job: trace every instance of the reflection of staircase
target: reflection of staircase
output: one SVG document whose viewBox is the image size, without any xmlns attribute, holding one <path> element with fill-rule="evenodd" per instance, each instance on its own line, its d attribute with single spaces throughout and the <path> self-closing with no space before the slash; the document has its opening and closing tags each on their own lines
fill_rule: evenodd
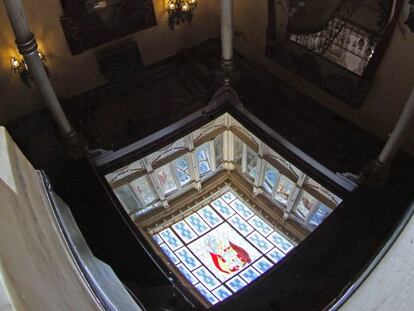
<svg viewBox="0 0 414 311">
<path fill-rule="evenodd" d="M 325 28 L 335 12 L 342 2 L 342 0 L 307 0 L 305 6 L 298 8 L 296 12 L 293 16 L 289 17 L 288 28 L 288 32 L 294 34 L 305 34 L 312 33 L 320 31 Z"/>
</svg>

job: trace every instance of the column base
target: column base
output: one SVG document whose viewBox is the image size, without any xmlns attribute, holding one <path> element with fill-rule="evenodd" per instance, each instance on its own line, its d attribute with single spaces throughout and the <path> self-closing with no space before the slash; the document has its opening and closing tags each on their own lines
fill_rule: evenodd
<svg viewBox="0 0 414 311">
<path fill-rule="evenodd" d="M 385 185 L 389 175 L 390 171 L 390 164 L 381 162 L 377 159 L 372 160 L 361 170 L 359 180 L 360 185 L 372 189 L 378 189 Z"/>
<path fill-rule="evenodd" d="M 64 135 L 63 138 L 64 143 L 68 157 L 74 159 L 78 159 L 86 156 L 87 152 L 87 146 L 85 141 L 81 135 L 77 132 L 73 130 L 68 134 Z"/>
<path fill-rule="evenodd" d="M 239 74 L 235 69 L 233 59 L 229 60 L 222 59 L 221 62 L 221 68 L 222 69 L 217 72 L 217 79 L 221 82 L 222 82 L 224 86 L 228 86 L 228 87 L 234 82 L 238 80 L 240 75 Z"/>
</svg>

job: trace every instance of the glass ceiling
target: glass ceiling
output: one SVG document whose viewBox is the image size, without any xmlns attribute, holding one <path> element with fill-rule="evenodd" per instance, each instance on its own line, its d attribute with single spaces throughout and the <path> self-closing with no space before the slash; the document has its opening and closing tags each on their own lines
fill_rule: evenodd
<svg viewBox="0 0 414 311">
<path fill-rule="evenodd" d="M 323 222 L 342 200 L 254 135 L 227 112 L 210 122 L 174 142 L 146 156 L 109 173 L 105 177 L 120 203 L 168 269 L 174 273 L 179 282 L 193 294 L 205 307 L 210 307 L 242 291 L 268 271 L 313 230 Z"/>
<path fill-rule="evenodd" d="M 225 113 L 209 123 L 171 144 L 145 157 L 106 175 L 107 180 L 121 204 L 134 221 L 154 210 L 168 208 L 171 201 L 188 191 L 194 189 L 201 190 L 203 182 L 222 171 L 236 172 L 253 186 L 253 191 L 256 196 L 266 197 L 279 209 L 284 213 L 284 218 L 292 219 L 308 230 L 313 230 L 324 220 L 342 200 L 326 189 L 295 166 L 265 144 L 230 115 Z"/>
<path fill-rule="evenodd" d="M 291 241 L 259 215 L 255 210 L 239 197 L 233 189 L 229 188 L 224 194 L 210 203 L 197 209 L 190 215 L 183 219 L 164 227 L 152 236 L 154 241 L 180 274 L 194 287 L 203 299 L 211 305 L 216 304 L 228 298 L 245 287 L 265 273 L 297 245 Z"/>
</svg>

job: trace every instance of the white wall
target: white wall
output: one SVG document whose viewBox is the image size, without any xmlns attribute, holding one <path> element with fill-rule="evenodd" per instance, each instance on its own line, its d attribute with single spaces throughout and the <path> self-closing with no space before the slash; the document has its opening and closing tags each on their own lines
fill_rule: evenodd
<svg viewBox="0 0 414 311">
<path fill-rule="evenodd" d="M 1 200 L 0 217 L 0 303 L 5 305 L 6 310 L 12 310 L 12 306 L 18 311 L 35 310 L 71 310 L 100 311 L 104 309 L 91 289 L 69 249 L 44 191 L 38 174 L 8 135 L 4 127 L 0 127 L 0 196 Z"/>
<path fill-rule="evenodd" d="M 5 274 L 2 268 L 0 262 L 0 310 L 3 311 L 14 311 L 16 310 L 15 305 L 12 300 L 9 293 L 9 290 L 6 285 L 5 280 L 4 274 Z"/>
<path fill-rule="evenodd" d="M 399 311 L 409 311 L 413 310 L 414 300 L 414 272 L 412 268 L 414 264 L 414 248 L 413 244 L 414 230 L 414 218 L 412 217 L 401 234 L 387 253 L 359 288 L 340 309 L 340 311 L 351 311 L 355 310 L 374 311 L 388 311 L 392 310 Z"/>
<path fill-rule="evenodd" d="M 79 55 L 73 56 L 69 52 L 60 23 L 62 12 L 60 0 L 23 0 L 31 29 L 35 35 L 41 50 L 46 52 L 51 73 L 51 80 L 59 97 L 65 98 L 76 95 L 94 88 L 104 83 L 104 78 L 100 73 L 94 57 L 94 52 L 105 46 L 113 44 L 114 42 L 89 50 Z M 143 62 L 148 65 L 175 54 L 177 50 L 194 45 L 217 35 L 219 26 L 216 14 L 212 13 L 217 5 L 213 4 L 218 0 L 200 0 L 198 6 L 194 12 L 194 16 L 191 26 L 187 24 L 178 26 L 175 31 L 171 31 L 168 27 L 164 0 L 153 0 L 157 21 L 157 26 L 139 32 L 129 36 L 138 42 Z M 0 124 L 42 107 L 42 100 L 35 87 L 29 88 L 25 87 L 10 69 L 9 57 L 18 55 L 14 42 L 14 37 L 3 4 L 0 4 L 0 26 L 2 30 L 0 34 Z"/>
</svg>

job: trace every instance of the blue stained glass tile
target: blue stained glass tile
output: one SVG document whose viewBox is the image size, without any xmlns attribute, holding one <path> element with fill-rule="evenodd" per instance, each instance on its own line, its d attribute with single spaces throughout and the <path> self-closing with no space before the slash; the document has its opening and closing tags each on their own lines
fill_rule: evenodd
<svg viewBox="0 0 414 311">
<path fill-rule="evenodd" d="M 256 214 L 255 216 L 248 220 L 249 224 L 250 224 L 258 231 L 263 235 L 266 236 L 268 236 L 273 230 L 268 224 L 259 217 Z"/>
<path fill-rule="evenodd" d="M 276 181 L 277 174 L 275 170 L 271 169 L 268 169 L 265 174 L 265 176 L 274 186 L 274 184 Z"/>
<path fill-rule="evenodd" d="M 258 277 L 261 275 L 255 270 L 251 266 L 240 273 L 240 275 L 245 281 L 249 283 L 253 281 Z"/>
<path fill-rule="evenodd" d="M 188 161 L 186 156 L 184 156 L 180 158 L 177 162 L 178 167 L 185 171 L 188 169 Z"/>
<path fill-rule="evenodd" d="M 160 247 L 165 254 L 174 264 L 178 264 L 179 262 L 179 260 L 174 254 L 168 246 L 164 243 L 160 245 Z"/>
<path fill-rule="evenodd" d="M 201 266 L 201 264 L 195 256 L 185 247 L 184 247 L 175 252 L 176 256 L 182 261 L 187 268 L 191 271 L 200 266 Z"/>
<path fill-rule="evenodd" d="M 202 149 L 197 149 L 196 152 L 196 157 L 198 161 L 203 161 L 207 160 L 207 157 L 205 151 Z"/>
<path fill-rule="evenodd" d="M 285 253 L 289 252 L 290 250 L 294 248 L 294 246 L 282 236 L 282 235 L 275 231 L 275 232 L 270 235 L 269 235 L 268 239 L 281 250 Z"/>
<path fill-rule="evenodd" d="M 231 296 L 233 294 L 224 286 L 220 286 L 220 287 L 212 291 L 213 294 L 221 301 L 222 301 Z"/>
<path fill-rule="evenodd" d="M 209 206 L 206 206 L 198 211 L 198 214 L 204 219 L 206 223 L 212 227 L 212 228 L 223 222 L 222 218 Z"/>
<path fill-rule="evenodd" d="M 228 219 L 228 222 L 238 231 L 244 236 L 246 236 L 255 230 L 245 221 L 238 215 L 235 215 Z"/>
<path fill-rule="evenodd" d="M 170 228 L 167 228 L 159 233 L 159 234 L 161 237 L 170 248 L 174 251 L 184 245 L 183 244 L 181 241 Z"/>
<path fill-rule="evenodd" d="M 199 235 L 201 235 L 210 230 L 210 228 L 201 218 L 198 214 L 194 213 L 185 219 L 186 221 L 195 232 Z"/>
<path fill-rule="evenodd" d="M 194 274 L 203 285 L 209 290 L 211 290 L 219 286 L 220 284 L 220 282 L 213 276 L 211 272 L 209 272 L 204 266 L 198 269 L 193 272 Z"/>
<path fill-rule="evenodd" d="M 273 248 L 273 246 L 270 242 L 257 232 L 254 232 L 248 236 L 247 239 L 263 253 L 267 253 L 269 251 Z"/>
<path fill-rule="evenodd" d="M 152 237 L 154 241 L 158 244 L 164 243 L 163 242 L 163 241 L 158 234 L 154 234 L 156 235 L 152 235 L 154 236 Z"/>
<path fill-rule="evenodd" d="M 260 273 L 263 273 L 270 269 L 273 265 L 273 263 L 272 263 L 264 257 L 261 258 L 253 264 L 253 267 L 257 269 Z"/>
<path fill-rule="evenodd" d="M 197 234 L 193 231 L 185 221 L 180 221 L 172 226 L 172 227 L 174 230 L 186 244 L 192 241 L 197 238 Z"/>
<path fill-rule="evenodd" d="M 240 201 L 241 200 L 236 199 L 236 200 L 232 202 L 229 204 L 234 210 L 238 212 L 240 216 L 246 220 L 253 216 L 254 214 L 247 206 Z"/>
<path fill-rule="evenodd" d="M 203 295 L 203 297 L 207 299 L 207 301 L 214 305 L 215 304 L 219 302 L 219 300 L 209 291 L 201 284 L 200 283 L 196 285 L 195 284 L 195 288 Z"/>
<path fill-rule="evenodd" d="M 236 197 L 234 194 L 229 191 L 230 192 L 225 193 L 221 198 L 227 203 L 229 203 L 237 198 Z"/>
<path fill-rule="evenodd" d="M 199 162 L 199 170 L 201 175 L 206 173 L 210 171 L 210 166 L 208 162 L 206 161 L 201 161 L 203 162 Z"/>
<path fill-rule="evenodd" d="M 247 284 L 243 279 L 238 276 L 235 277 L 226 283 L 226 284 L 233 292 L 237 292 L 238 291 L 247 285 Z"/>
<path fill-rule="evenodd" d="M 320 203 L 318 209 L 314 215 L 312 217 L 309 223 L 312 227 L 316 227 L 320 225 L 325 219 L 325 218 L 333 211 L 324 205 L 325 204 Z"/>
<path fill-rule="evenodd" d="M 180 171 L 177 171 L 178 175 L 181 185 L 185 184 L 187 182 L 191 179 L 190 176 Z"/>
<path fill-rule="evenodd" d="M 226 204 L 223 200 L 219 198 L 211 203 L 211 204 L 216 211 L 222 216 L 226 219 L 235 214 L 235 211 Z"/>
<path fill-rule="evenodd" d="M 266 170 L 263 185 L 265 189 L 266 190 L 270 193 L 272 193 L 273 190 L 276 182 L 277 176 L 277 171 L 272 167 L 268 167 Z"/>
<path fill-rule="evenodd" d="M 277 248 L 275 248 L 267 254 L 268 257 L 275 263 L 276 263 L 282 259 L 282 258 L 286 255 Z"/>
<path fill-rule="evenodd" d="M 198 281 L 188 269 L 181 263 L 177 265 L 177 267 L 180 271 L 191 284 L 194 285 L 197 283 L 198 283 Z"/>
</svg>

